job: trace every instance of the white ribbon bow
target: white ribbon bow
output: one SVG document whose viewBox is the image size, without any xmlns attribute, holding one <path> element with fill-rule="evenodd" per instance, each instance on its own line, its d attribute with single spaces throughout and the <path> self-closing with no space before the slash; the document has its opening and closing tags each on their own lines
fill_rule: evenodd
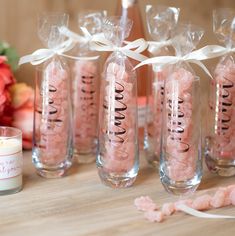
<svg viewBox="0 0 235 236">
<path fill-rule="evenodd" d="M 170 64 L 175 64 L 178 62 L 183 61 L 187 61 L 187 62 L 196 64 L 200 67 L 212 78 L 212 77 L 209 71 L 206 67 L 201 61 L 214 58 L 225 55 L 226 54 L 231 52 L 235 52 L 235 48 L 227 48 L 217 45 L 208 45 L 200 49 L 194 51 L 184 56 L 162 56 L 150 58 L 138 64 L 134 69 L 147 64 L 155 64 L 161 66 L 167 65 Z"/>
<path fill-rule="evenodd" d="M 58 55 L 66 57 L 71 59 L 80 60 L 95 60 L 100 56 L 88 57 L 77 57 L 64 54 L 66 52 L 72 49 L 75 45 L 74 41 L 72 39 L 68 39 L 62 43 L 57 47 L 53 49 L 43 48 L 45 49 L 39 49 L 34 52 L 31 54 L 21 57 L 19 61 L 19 65 L 25 64 L 26 63 L 30 63 L 33 65 L 38 65 L 51 58 L 55 55 Z"/>
<path fill-rule="evenodd" d="M 68 28 L 64 26 L 59 28 L 60 33 L 64 35 L 75 42 L 84 43 L 88 43 L 93 40 L 95 40 L 96 37 L 102 37 L 103 35 L 103 33 L 99 33 L 97 34 L 91 35 L 85 27 L 80 27 L 81 31 L 82 31 L 83 35 L 80 35 L 68 29 Z"/>
<path fill-rule="evenodd" d="M 143 39 L 138 39 L 132 42 L 124 41 L 126 45 L 122 47 L 118 47 L 115 45 L 110 41 L 105 38 L 103 33 L 99 33 L 97 34 L 91 35 L 85 27 L 80 27 L 84 35 L 84 36 L 79 35 L 71 31 L 66 27 L 60 27 L 60 32 L 75 42 L 86 43 L 88 43 L 91 50 L 98 51 L 119 51 L 126 55 L 127 56 L 134 59 L 138 61 L 142 61 L 146 59 L 147 59 L 147 57 L 143 55 L 139 54 L 143 51 L 148 47 L 148 43 Z M 131 50 L 134 49 L 136 50 Z"/>
<path fill-rule="evenodd" d="M 216 45 L 208 45 L 204 47 L 198 52 L 194 51 L 195 52 L 200 56 L 201 60 L 204 60 L 219 57 L 227 54 L 232 52 L 233 53 L 235 52 L 235 48 L 227 48 L 222 46 Z M 193 55 L 193 52 L 192 53 Z"/>
<path fill-rule="evenodd" d="M 104 36 L 98 35 L 92 39 L 90 43 L 90 46 L 92 50 L 101 51 L 118 51 L 131 58 L 138 61 L 143 61 L 149 58 L 141 54 L 140 53 L 145 50 L 148 46 L 148 43 L 142 38 L 136 40 L 132 42 L 125 42 L 126 44 L 125 46 L 119 47 L 115 45 L 110 41 L 105 38 Z"/>
<path fill-rule="evenodd" d="M 155 41 L 148 41 L 148 46 L 149 44 L 148 51 L 152 54 L 153 54 L 157 51 L 163 47 L 168 46 L 172 44 L 172 40 L 170 38 L 169 40 L 157 42 Z"/>
<path fill-rule="evenodd" d="M 202 48 L 189 53 L 183 56 L 164 56 L 154 57 L 146 60 L 138 64 L 135 68 L 135 69 L 141 66 L 148 64 L 154 64 L 162 66 L 170 64 L 175 64 L 179 62 L 184 61 L 191 63 L 196 64 L 200 67 L 212 78 L 212 77 L 209 71 L 206 67 L 201 61 L 204 60 L 214 58 L 219 56 L 225 54 L 225 52 L 221 50 L 220 46 L 213 45 L 209 45 Z"/>
</svg>

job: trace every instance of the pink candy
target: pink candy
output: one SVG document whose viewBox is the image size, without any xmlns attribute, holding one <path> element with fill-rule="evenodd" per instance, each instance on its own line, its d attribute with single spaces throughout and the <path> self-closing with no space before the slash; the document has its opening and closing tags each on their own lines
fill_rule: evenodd
<svg viewBox="0 0 235 236">
<path fill-rule="evenodd" d="M 192 138 L 191 138 L 193 130 L 192 115 L 192 97 L 194 76 L 191 72 L 186 70 L 183 68 L 178 68 L 171 74 L 167 80 L 165 88 L 167 107 L 166 106 L 167 116 L 166 115 L 167 123 L 167 127 L 168 131 L 165 133 L 169 136 L 165 138 L 167 139 L 166 147 L 166 151 L 169 156 L 167 159 L 168 163 L 168 172 L 169 178 L 175 181 L 185 181 L 190 179 L 194 177 L 196 170 L 197 154 L 197 150 L 193 149 Z"/>
<path fill-rule="evenodd" d="M 203 195 L 199 197 L 198 197 L 194 200 L 192 204 L 192 208 L 198 210 L 208 210 L 210 208 L 211 196 L 206 194 L 207 195 Z"/>
<path fill-rule="evenodd" d="M 215 102 L 212 96 L 210 103 L 210 107 L 216 118 L 215 121 L 215 128 L 213 136 L 212 149 L 213 153 L 211 155 L 217 158 L 235 160 L 235 144 L 234 140 L 235 134 L 235 118 L 234 114 L 235 92 L 235 65 L 233 61 L 229 56 L 217 65 L 215 72 L 215 79 L 211 83 L 211 91 L 217 94 L 216 100 Z"/>
<path fill-rule="evenodd" d="M 163 215 L 168 216 L 172 215 L 174 213 L 176 209 L 175 208 L 175 204 L 173 203 L 164 203 L 162 206 L 162 210 L 161 208 Z"/>
<path fill-rule="evenodd" d="M 174 203 L 163 203 L 161 210 L 157 210 L 156 205 L 150 197 L 146 196 L 137 198 L 133 201 L 137 209 L 145 212 L 144 217 L 151 222 L 162 222 L 166 217 L 171 215 L 178 211 L 182 211 L 177 207 L 182 204 L 197 210 L 201 211 L 227 206 L 231 204 L 235 206 L 235 185 L 231 185 L 225 188 L 219 188 L 213 196 L 206 194 L 197 197 L 193 200 L 189 199 L 180 200 Z"/>
<path fill-rule="evenodd" d="M 218 189 L 212 198 L 210 202 L 210 205 L 214 208 L 218 208 L 223 207 L 225 202 L 226 196 L 226 190 L 224 189 L 219 189 L 219 191 Z"/>
<path fill-rule="evenodd" d="M 181 211 L 178 209 L 178 205 L 179 205 L 183 204 L 189 207 L 193 207 L 192 206 L 193 201 L 190 199 L 183 199 L 185 200 L 180 200 L 176 202 L 175 201 L 174 207 L 175 205 L 175 211 Z"/>
<path fill-rule="evenodd" d="M 235 187 L 230 193 L 229 197 L 231 201 L 231 204 L 235 206 Z"/>
<path fill-rule="evenodd" d="M 142 196 L 138 198 L 137 197 L 134 201 L 134 204 L 138 210 L 143 211 L 153 211 L 158 208 L 157 207 L 156 205 L 150 197 L 146 196 Z"/>
<path fill-rule="evenodd" d="M 152 137 L 153 137 L 154 147 L 154 151 L 155 155 L 159 158 L 160 154 L 160 140 L 161 136 L 162 116 L 163 103 L 164 95 L 164 81 L 166 76 L 164 72 L 165 71 L 154 72 L 154 80 L 152 88 L 152 94 L 151 101 L 149 101 L 152 105 L 153 110 L 151 111 L 153 116 L 153 123 L 149 125 L 148 131 L 151 138 Z"/>
<path fill-rule="evenodd" d="M 151 222 L 159 222 L 159 223 L 163 221 L 164 219 L 163 213 L 160 211 L 147 211 L 146 213 L 145 211 L 144 217 Z"/>
<path fill-rule="evenodd" d="M 73 92 L 74 119 L 74 134 L 75 148 L 79 151 L 84 150 L 88 153 L 94 144 L 94 140 L 97 136 L 98 106 L 98 87 L 99 79 L 98 66 L 95 61 L 77 61 L 73 68 L 74 75 L 73 86 L 74 91 Z"/>
<path fill-rule="evenodd" d="M 51 61 L 46 67 L 43 72 L 42 93 L 36 96 L 37 112 L 35 117 L 36 121 L 36 140 L 39 142 L 38 145 L 41 149 L 41 160 L 43 164 L 50 166 L 50 165 L 54 166 L 59 164 L 64 161 L 67 154 L 67 144 L 69 136 L 69 128 L 70 122 L 69 115 L 70 109 L 69 111 L 68 94 L 69 89 L 68 84 L 69 84 L 67 72 L 61 66 L 61 61 Z"/>
<path fill-rule="evenodd" d="M 133 84 L 124 66 L 114 63 L 110 63 L 107 67 L 106 79 L 107 83 L 104 88 L 106 96 L 105 97 L 104 106 L 105 106 L 103 115 L 104 119 L 100 128 L 103 135 L 107 136 L 105 143 L 104 166 L 107 170 L 118 173 L 130 171 L 133 167 L 135 158 L 135 134 L 134 130 L 135 126 L 135 118 L 133 113 L 135 104 L 132 93 L 133 93 Z"/>
</svg>

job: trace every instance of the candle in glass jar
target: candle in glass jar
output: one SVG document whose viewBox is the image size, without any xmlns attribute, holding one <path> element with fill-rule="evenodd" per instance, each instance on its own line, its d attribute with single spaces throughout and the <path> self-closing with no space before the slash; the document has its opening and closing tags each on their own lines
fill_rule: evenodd
<svg viewBox="0 0 235 236">
<path fill-rule="evenodd" d="M 21 131 L 13 128 L 7 127 L 0 127 L 0 195 L 3 195 L 17 192 L 21 190 L 22 186 L 22 145 Z"/>
</svg>

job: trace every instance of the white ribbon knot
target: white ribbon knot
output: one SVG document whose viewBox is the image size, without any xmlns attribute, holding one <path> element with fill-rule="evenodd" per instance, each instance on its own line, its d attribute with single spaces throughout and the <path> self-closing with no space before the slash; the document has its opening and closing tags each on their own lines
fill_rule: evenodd
<svg viewBox="0 0 235 236">
<path fill-rule="evenodd" d="M 175 64 L 179 62 L 183 61 L 191 63 L 196 64 L 200 67 L 212 78 L 212 76 L 209 71 L 206 67 L 201 61 L 218 57 L 225 55 L 232 52 L 233 53 L 235 52 L 235 48 L 227 48 L 217 45 L 208 45 L 200 49 L 190 52 L 190 53 L 183 56 L 161 56 L 150 58 L 138 64 L 134 69 L 136 69 L 141 66 L 148 64 L 153 64 L 158 66 L 162 66 L 171 64 Z"/>
<path fill-rule="evenodd" d="M 145 50 L 148 46 L 148 43 L 142 38 L 136 40 L 132 42 L 126 42 L 126 44 L 125 46 L 119 47 L 115 45 L 110 41 L 105 38 L 106 37 L 101 36 L 97 36 L 93 38 L 90 43 L 90 46 L 92 50 L 101 51 L 118 51 L 131 58 L 138 61 L 143 61 L 149 58 L 141 54 L 140 53 Z"/>
<path fill-rule="evenodd" d="M 60 33 L 64 35 L 75 42 L 82 43 L 88 43 L 93 40 L 95 40 L 96 37 L 102 37 L 103 35 L 103 33 L 99 33 L 92 35 L 89 32 L 85 27 L 80 27 L 81 30 L 83 34 L 84 35 L 80 35 L 68 29 L 68 28 L 64 26 L 59 28 Z"/>
<path fill-rule="evenodd" d="M 72 37 L 62 43 L 57 47 L 53 49 L 46 48 L 37 50 L 31 54 L 21 57 L 19 61 L 19 65 L 21 65 L 26 63 L 30 63 L 33 65 L 38 65 L 53 57 L 55 55 L 59 55 L 68 58 L 76 60 L 95 60 L 99 58 L 99 56 L 87 57 L 80 57 L 72 56 L 65 54 L 64 53 L 70 50 L 74 47 L 76 43 L 73 37 Z M 85 37 L 81 40 L 88 40 L 88 37 L 90 37 L 89 33 L 85 35 Z M 62 31 L 63 33 L 66 29 L 71 33 L 73 33 L 66 28 L 67 27 L 62 27 Z M 74 33 L 75 36 L 74 37 L 80 37 Z"/>
<path fill-rule="evenodd" d="M 153 54 L 157 51 L 163 47 L 168 46 L 172 44 L 172 40 L 170 38 L 169 40 L 157 42 L 155 41 L 148 41 L 148 46 L 149 44 L 148 51 L 152 54 Z"/>
</svg>

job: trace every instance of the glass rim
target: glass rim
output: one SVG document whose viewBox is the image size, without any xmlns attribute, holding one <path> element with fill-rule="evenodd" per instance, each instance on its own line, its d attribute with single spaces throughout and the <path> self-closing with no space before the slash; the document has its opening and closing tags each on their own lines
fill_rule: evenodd
<svg viewBox="0 0 235 236">
<path fill-rule="evenodd" d="M 20 129 L 12 127 L 4 126 L 0 126 L 0 140 L 3 139 L 10 139 L 15 138 L 22 137 L 22 131 Z M 14 134 L 12 135 L 5 136 L 1 136 L 1 130 L 9 130 L 13 131 Z"/>
</svg>

